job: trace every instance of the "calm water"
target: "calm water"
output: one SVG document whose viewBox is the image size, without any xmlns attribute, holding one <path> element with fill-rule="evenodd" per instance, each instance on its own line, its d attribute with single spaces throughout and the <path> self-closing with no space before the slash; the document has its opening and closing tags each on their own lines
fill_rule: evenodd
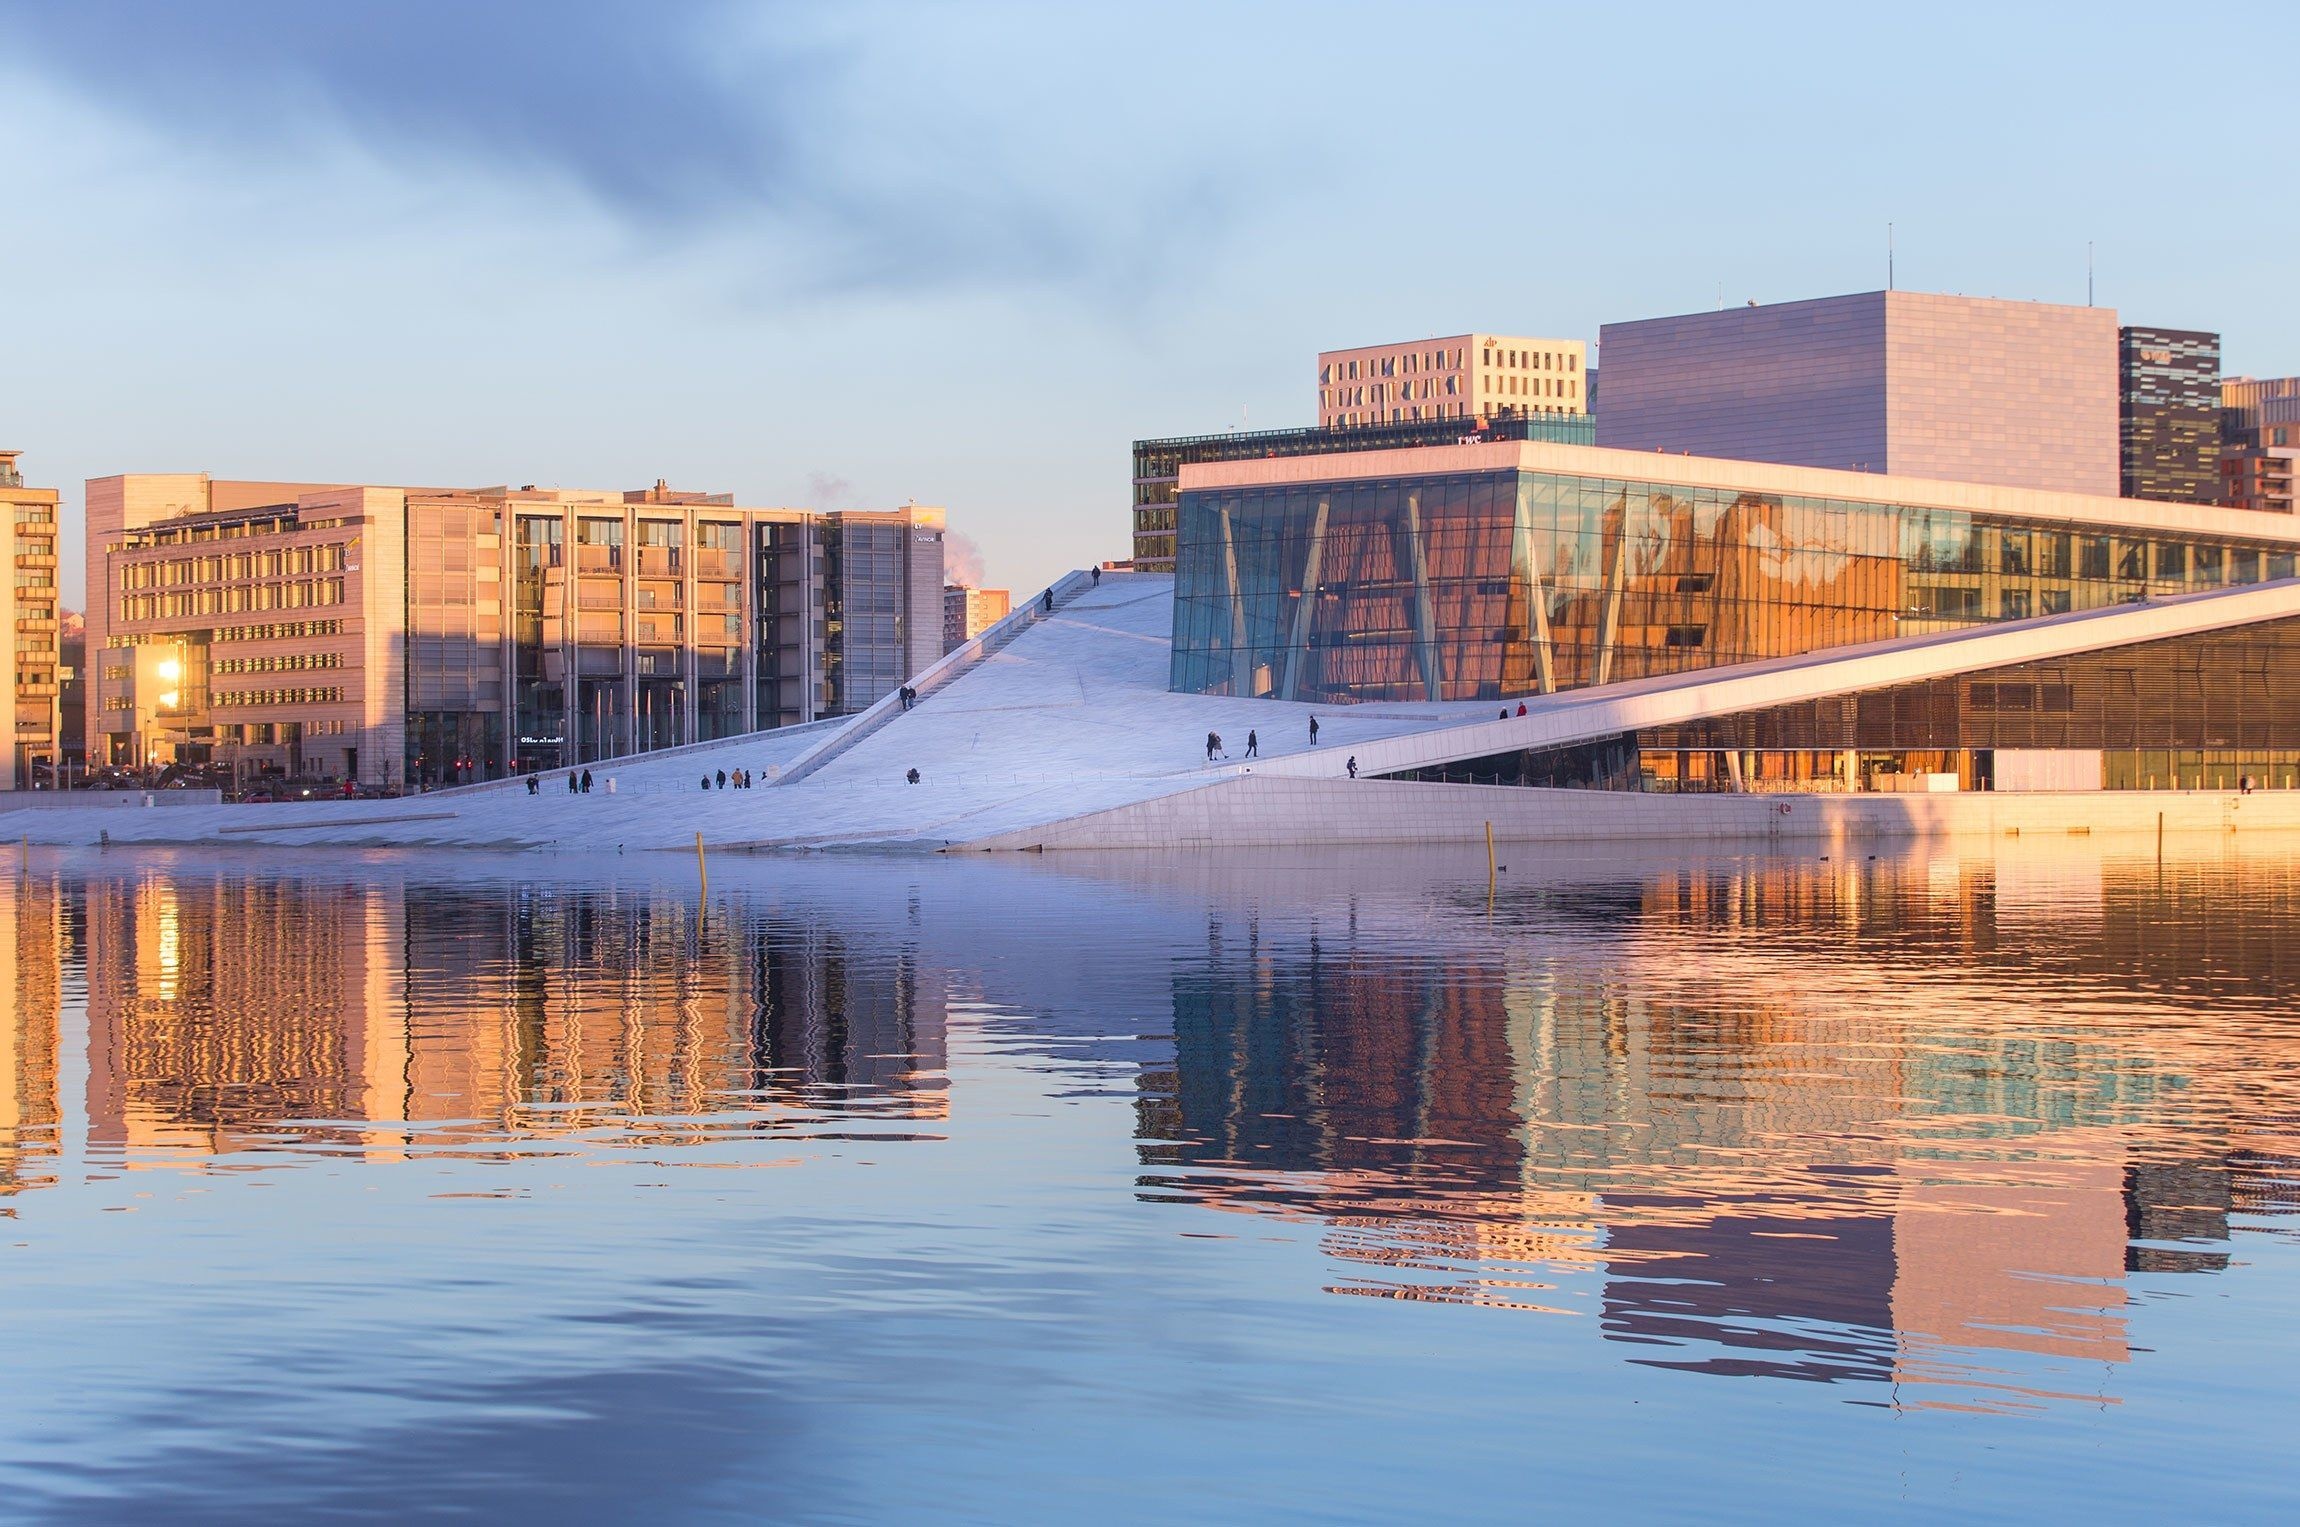
<svg viewBox="0 0 2300 1527">
<path fill-rule="evenodd" d="M 59 855 L 0 865 L 0 928 L 16 974 L 0 1024 L 0 1512 L 44 1521 L 545 1515 L 571 1520 L 1510 1516 L 1564 1512 L 2270 1518 L 2300 1508 L 2289 1457 L 2300 1419 L 2300 856 L 2124 859 L 2074 843 L 1969 858 L 1943 848 L 1850 863 L 1633 854 L 1510 866 L 1489 903 L 1482 854 L 1269 860 L 714 861 L 707 905 L 682 861 Z"/>
</svg>

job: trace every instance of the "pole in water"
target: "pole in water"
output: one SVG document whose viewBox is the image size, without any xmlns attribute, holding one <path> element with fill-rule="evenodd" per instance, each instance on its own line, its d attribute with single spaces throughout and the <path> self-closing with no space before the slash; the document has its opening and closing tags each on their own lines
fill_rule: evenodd
<svg viewBox="0 0 2300 1527">
<path fill-rule="evenodd" d="M 1494 837 L 1491 821 L 1484 823 L 1489 872 L 1489 889 L 1494 883 L 1496 876 Z"/>
<path fill-rule="evenodd" d="M 698 830 L 695 835 L 695 844 L 698 862 L 699 881 L 702 896 L 707 899 L 708 893 L 708 875 L 703 834 Z"/>
<path fill-rule="evenodd" d="M 2161 811 L 2158 813 L 2157 834 L 2157 858 L 2161 864 L 2163 856 L 2165 821 L 2165 813 Z"/>
</svg>

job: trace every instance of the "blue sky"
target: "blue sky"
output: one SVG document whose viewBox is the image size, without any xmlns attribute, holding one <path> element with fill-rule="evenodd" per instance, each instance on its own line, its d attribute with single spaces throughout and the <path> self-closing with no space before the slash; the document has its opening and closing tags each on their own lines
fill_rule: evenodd
<svg viewBox="0 0 2300 1527">
<path fill-rule="evenodd" d="M 1540 7 L 608 3 L 134 4 L 1 0 L 0 440 L 76 505 L 81 478 L 129 469 L 419 483 L 679 484 L 763 503 L 944 503 L 996 582 L 1027 591 L 1065 568 L 1127 551 L 1127 444 L 1134 436 L 1309 422 L 1318 348 L 1477 328 L 1592 338 L 1603 321 L 1879 287 L 1891 220 L 1903 287 L 2081 302 L 2087 241 L 2097 244 L 2098 298 L 2132 320 L 2221 329 L 2230 371 L 2300 372 L 2292 273 L 2300 216 L 2284 187 L 2272 128 L 2290 114 L 2297 12 L 2285 7 Z"/>
</svg>

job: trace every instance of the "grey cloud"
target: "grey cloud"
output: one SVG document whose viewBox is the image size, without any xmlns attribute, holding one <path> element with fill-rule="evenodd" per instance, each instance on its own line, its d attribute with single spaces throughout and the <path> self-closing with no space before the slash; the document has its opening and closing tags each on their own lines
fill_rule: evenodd
<svg viewBox="0 0 2300 1527">
<path fill-rule="evenodd" d="M 1144 290 L 1144 225 L 1120 212 L 1104 227 L 1072 188 L 1034 185 L 1031 165 L 1013 163 L 953 126 L 940 141 L 872 147 L 870 94 L 856 79 L 863 57 L 834 31 L 835 10 L 700 0 L 552 0 L 546 4 L 411 0 L 376 6 L 289 0 L 76 0 L 0 0 L 0 55 L 157 132 L 244 164 L 322 155 L 344 141 L 405 172 L 436 166 L 519 182 L 560 182 L 637 233 L 746 239 L 774 286 L 825 291 L 1054 284 L 1132 298 Z"/>
</svg>

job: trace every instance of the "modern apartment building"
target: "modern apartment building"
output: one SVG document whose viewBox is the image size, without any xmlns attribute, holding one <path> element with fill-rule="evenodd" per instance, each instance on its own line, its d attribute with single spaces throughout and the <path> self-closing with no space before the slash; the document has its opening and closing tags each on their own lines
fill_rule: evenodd
<svg viewBox="0 0 2300 1527">
<path fill-rule="evenodd" d="M 1323 352 L 1318 355 L 1319 426 L 1334 428 L 1513 413 L 1556 415 L 1587 413 L 1584 343 L 1574 340 L 1481 334 L 1463 334 L 1399 343 Z"/>
<path fill-rule="evenodd" d="M 1465 420 L 1449 417 L 1377 424 L 1244 432 L 1134 441 L 1132 453 L 1133 565 L 1138 572 L 1173 573 L 1176 565 L 1176 494 L 1181 470 L 1186 464 L 1307 455 L 1319 455 L 1446 444 L 1462 440 L 1535 440 L 1588 444 L 1595 439 L 1595 423 L 1586 413 L 1546 414 L 1519 412 Z"/>
<path fill-rule="evenodd" d="M 88 482 L 87 738 L 91 766 L 206 762 L 391 786 L 553 768 L 859 710 L 891 691 L 940 653 L 943 513 L 930 507 L 828 513 L 737 507 L 729 495 L 493 487 L 470 489 L 233 481 L 196 474 L 130 474 Z"/>
<path fill-rule="evenodd" d="M 2199 503 L 2222 502 L 2220 336 L 2211 332 L 2125 326 L 2119 332 L 2119 396 L 2123 497 Z"/>
<path fill-rule="evenodd" d="M 38 771 L 53 769 L 58 760 L 59 633 L 58 570 L 58 490 L 24 486 L 18 464 L 20 451 L 0 449 L 0 514 L 4 514 L 12 576 L 0 618 L 0 633 L 5 633 L 5 667 L 13 689 L 9 725 L 0 729 L 0 789 L 28 787 Z"/>
<path fill-rule="evenodd" d="M 2300 463 L 2300 377 L 2268 379 L 2238 378 L 2222 382 L 2221 500 L 2233 506 L 2288 515 L 2295 512 L 2295 469 Z"/>
<path fill-rule="evenodd" d="M 1604 325 L 1599 338 L 1605 385 L 1596 441 L 1605 446 L 2117 497 L 2123 482 L 2118 317 L 2112 310 L 1892 290 Z"/>
<path fill-rule="evenodd" d="M 948 654 L 1011 612 L 1011 594 L 1008 590 L 979 588 L 962 585 L 947 585 L 944 591 L 943 651 Z"/>
</svg>

